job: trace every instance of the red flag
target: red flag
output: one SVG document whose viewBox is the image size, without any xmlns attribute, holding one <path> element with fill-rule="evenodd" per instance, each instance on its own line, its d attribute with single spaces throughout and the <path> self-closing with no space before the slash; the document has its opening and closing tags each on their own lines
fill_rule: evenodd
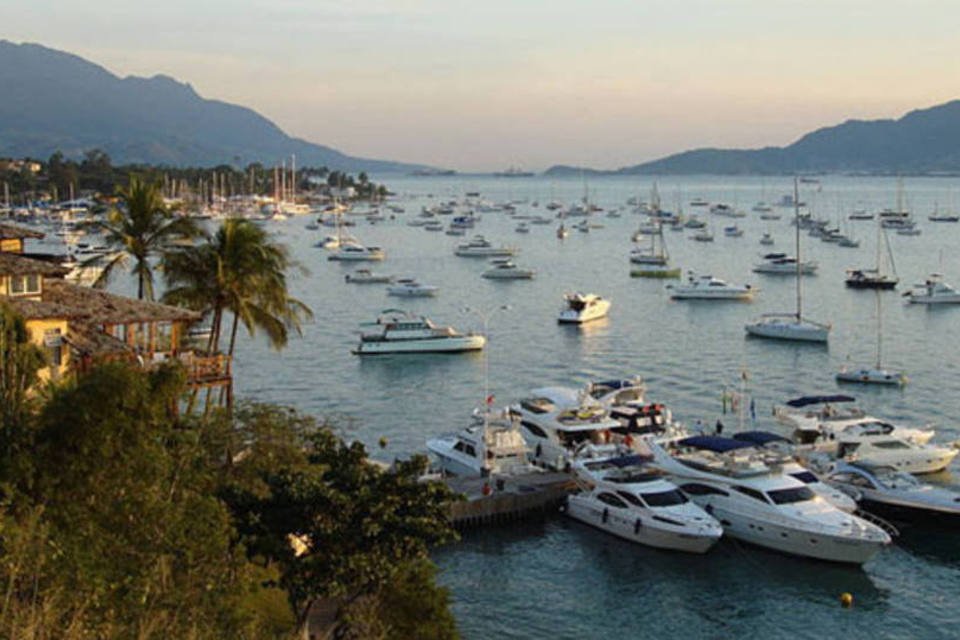
<svg viewBox="0 0 960 640">
<path fill-rule="evenodd" d="M 489 394 L 486 399 L 486 403 L 488 406 L 493 404 L 495 398 L 493 394 Z"/>
</svg>

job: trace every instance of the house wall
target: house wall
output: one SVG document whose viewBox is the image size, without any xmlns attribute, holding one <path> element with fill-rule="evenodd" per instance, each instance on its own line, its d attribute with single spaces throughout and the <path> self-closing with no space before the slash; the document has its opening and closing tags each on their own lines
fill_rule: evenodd
<svg viewBox="0 0 960 640">
<path fill-rule="evenodd" d="M 0 252 L 15 253 L 19 254 L 23 253 L 23 241 L 18 238 L 8 238 L 4 239 L 0 239 Z"/>
<path fill-rule="evenodd" d="M 45 339 L 50 331 L 52 333 L 58 330 L 61 338 L 68 335 L 68 321 L 64 319 L 28 319 L 26 325 L 33 343 L 41 347 L 46 353 L 49 365 L 39 372 L 40 382 L 45 382 L 51 379 L 56 379 L 66 374 L 70 365 L 70 350 L 66 344 L 62 342 L 59 348 L 60 358 L 60 366 L 52 364 L 52 358 L 57 348 L 47 345 Z"/>
</svg>

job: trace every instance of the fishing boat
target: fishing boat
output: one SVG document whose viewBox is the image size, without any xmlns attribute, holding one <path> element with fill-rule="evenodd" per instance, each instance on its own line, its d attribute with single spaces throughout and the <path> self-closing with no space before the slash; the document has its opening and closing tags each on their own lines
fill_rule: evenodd
<svg viewBox="0 0 960 640">
<path fill-rule="evenodd" d="M 507 410 L 496 411 L 489 408 L 473 410 L 470 424 L 458 432 L 427 440 L 427 447 L 431 454 L 437 457 L 441 468 L 445 474 L 463 477 L 499 477 L 539 472 L 540 468 L 533 465 L 528 461 L 529 449 L 522 435 L 518 417 Z"/>
<path fill-rule="evenodd" d="M 831 325 L 818 322 L 802 317 L 802 284 L 803 262 L 801 257 L 800 242 L 799 189 L 796 178 L 794 188 L 795 238 L 796 261 L 794 266 L 796 283 L 796 310 L 794 314 L 782 313 L 765 314 L 758 319 L 745 325 L 746 334 L 762 338 L 819 343 L 827 343 Z"/>
<path fill-rule="evenodd" d="M 448 326 L 441 327 L 433 324 L 429 319 L 397 309 L 388 309 L 383 311 L 375 322 L 364 325 L 375 327 L 375 331 L 361 332 L 360 344 L 351 352 L 357 355 L 412 353 L 450 353 L 482 350 L 486 342 L 485 336 L 477 334 L 462 334 Z"/>
<path fill-rule="evenodd" d="M 904 297 L 911 303 L 932 305 L 939 304 L 960 304 L 960 293 L 956 288 L 945 282 L 942 274 L 933 273 L 922 283 L 915 285 L 914 289 L 905 293 Z"/>
</svg>

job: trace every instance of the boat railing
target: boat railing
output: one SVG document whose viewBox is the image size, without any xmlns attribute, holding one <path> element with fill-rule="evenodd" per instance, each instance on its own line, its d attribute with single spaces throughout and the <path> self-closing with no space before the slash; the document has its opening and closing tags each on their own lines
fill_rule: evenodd
<svg viewBox="0 0 960 640">
<path fill-rule="evenodd" d="M 886 532 L 891 538 L 897 537 L 901 534 L 893 524 L 886 520 L 869 512 L 858 509 L 855 513 L 855 515 L 880 528 Z"/>
</svg>

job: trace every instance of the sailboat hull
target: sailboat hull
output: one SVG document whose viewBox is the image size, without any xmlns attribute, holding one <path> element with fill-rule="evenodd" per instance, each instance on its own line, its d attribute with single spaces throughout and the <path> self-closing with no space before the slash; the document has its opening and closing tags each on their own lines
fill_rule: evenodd
<svg viewBox="0 0 960 640">
<path fill-rule="evenodd" d="M 804 322 L 770 321 L 760 321 L 746 325 L 745 330 L 750 335 L 771 339 L 818 343 L 828 343 L 829 327 L 813 323 Z"/>
<path fill-rule="evenodd" d="M 880 369 L 860 369 L 856 370 L 844 371 L 836 373 L 836 380 L 839 382 L 899 386 L 905 384 L 906 378 L 902 373 Z"/>
<path fill-rule="evenodd" d="M 878 280 L 853 280 L 849 279 L 845 281 L 847 287 L 855 289 L 870 289 L 891 290 L 895 288 L 898 282 L 897 280 L 888 279 Z"/>
</svg>

